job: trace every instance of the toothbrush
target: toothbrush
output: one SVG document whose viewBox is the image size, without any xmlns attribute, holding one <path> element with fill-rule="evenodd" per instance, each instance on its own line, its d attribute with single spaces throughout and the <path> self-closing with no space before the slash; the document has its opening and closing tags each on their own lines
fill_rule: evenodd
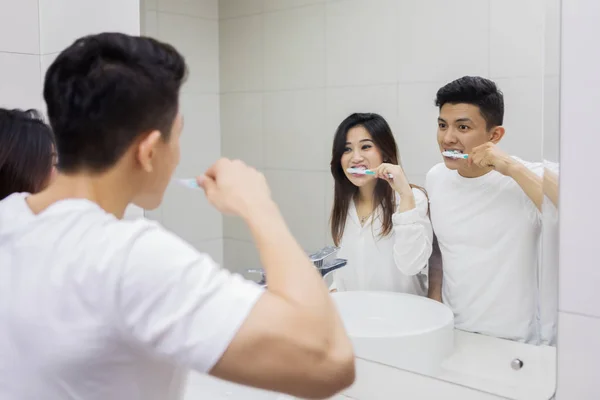
<svg viewBox="0 0 600 400">
<path fill-rule="evenodd" d="M 468 158 L 468 154 L 465 154 L 454 151 L 446 151 L 442 152 L 442 155 L 449 158 L 460 159 L 466 159 Z"/>
<path fill-rule="evenodd" d="M 349 168 L 348 167 L 347 172 L 352 174 L 367 175 L 375 176 L 376 174 L 375 172 L 367 169 L 367 170 L 360 169 L 354 168 Z M 389 179 L 393 179 L 393 175 L 392 174 L 388 174 Z"/>
<path fill-rule="evenodd" d="M 186 187 L 190 189 L 201 189 L 198 185 L 197 180 L 194 178 L 180 178 L 178 179 L 173 179 L 177 182 Z"/>
</svg>

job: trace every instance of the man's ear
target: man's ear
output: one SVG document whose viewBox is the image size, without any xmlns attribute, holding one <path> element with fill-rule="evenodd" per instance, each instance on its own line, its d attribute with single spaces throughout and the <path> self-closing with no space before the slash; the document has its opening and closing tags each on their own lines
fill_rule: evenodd
<svg viewBox="0 0 600 400">
<path fill-rule="evenodd" d="M 501 126 L 495 126 L 490 132 L 490 141 L 495 144 L 497 144 L 503 137 L 505 133 L 505 128 Z"/>
<path fill-rule="evenodd" d="M 147 135 L 139 142 L 137 150 L 137 160 L 140 164 L 144 171 L 148 172 L 152 172 L 153 168 L 153 161 L 157 151 L 157 148 L 161 139 L 161 134 L 157 129 Z"/>
</svg>

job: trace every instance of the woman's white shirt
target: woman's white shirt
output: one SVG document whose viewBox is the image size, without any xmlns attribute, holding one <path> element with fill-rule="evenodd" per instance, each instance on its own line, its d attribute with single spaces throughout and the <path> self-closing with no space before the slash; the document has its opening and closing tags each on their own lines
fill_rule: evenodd
<svg viewBox="0 0 600 400">
<path fill-rule="evenodd" d="M 356 291 L 360 290 L 400 292 L 426 296 L 428 287 L 428 261 L 432 251 L 433 231 L 428 215 L 428 199 L 424 192 L 415 188 L 413 191 L 416 207 L 408 211 L 394 213 L 392 218 L 393 230 L 386 236 L 380 236 L 382 225 L 382 211 L 380 206 L 362 227 L 353 201 L 350 206 L 347 217 L 343 236 L 340 243 L 338 257 L 349 260 L 346 266 L 333 272 L 333 284 L 331 288 L 340 291 Z M 401 199 L 397 196 L 397 206 Z"/>
</svg>

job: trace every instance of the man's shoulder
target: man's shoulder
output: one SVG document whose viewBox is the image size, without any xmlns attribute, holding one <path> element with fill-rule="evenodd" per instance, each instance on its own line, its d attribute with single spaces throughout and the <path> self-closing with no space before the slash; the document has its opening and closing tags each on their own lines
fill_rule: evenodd
<svg viewBox="0 0 600 400">
<path fill-rule="evenodd" d="M 444 176 L 450 172 L 450 171 L 443 162 L 435 165 L 427 172 L 426 177 L 426 189 L 429 190 L 431 185 L 439 178 Z"/>
</svg>

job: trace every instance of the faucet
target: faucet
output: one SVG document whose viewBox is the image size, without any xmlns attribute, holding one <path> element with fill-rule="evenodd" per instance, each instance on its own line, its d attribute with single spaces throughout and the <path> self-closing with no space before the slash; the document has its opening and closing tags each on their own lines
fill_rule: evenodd
<svg viewBox="0 0 600 400">
<path fill-rule="evenodd" d="M 309 253 L 309 257 L 321 275 L 324 280 L 329 274 L 338 269 L 346 266 L 348 260 L 334 257 L 339 249 L 338 247 L 332 246 L 327 246 L 313 253 Z M 261 268 L 259 269 L 248 269 L 246 272 L 260 275 L 260 280 L 256 282 L 266 289 L 267 285 L 265 271 Z"/>
</svg>

